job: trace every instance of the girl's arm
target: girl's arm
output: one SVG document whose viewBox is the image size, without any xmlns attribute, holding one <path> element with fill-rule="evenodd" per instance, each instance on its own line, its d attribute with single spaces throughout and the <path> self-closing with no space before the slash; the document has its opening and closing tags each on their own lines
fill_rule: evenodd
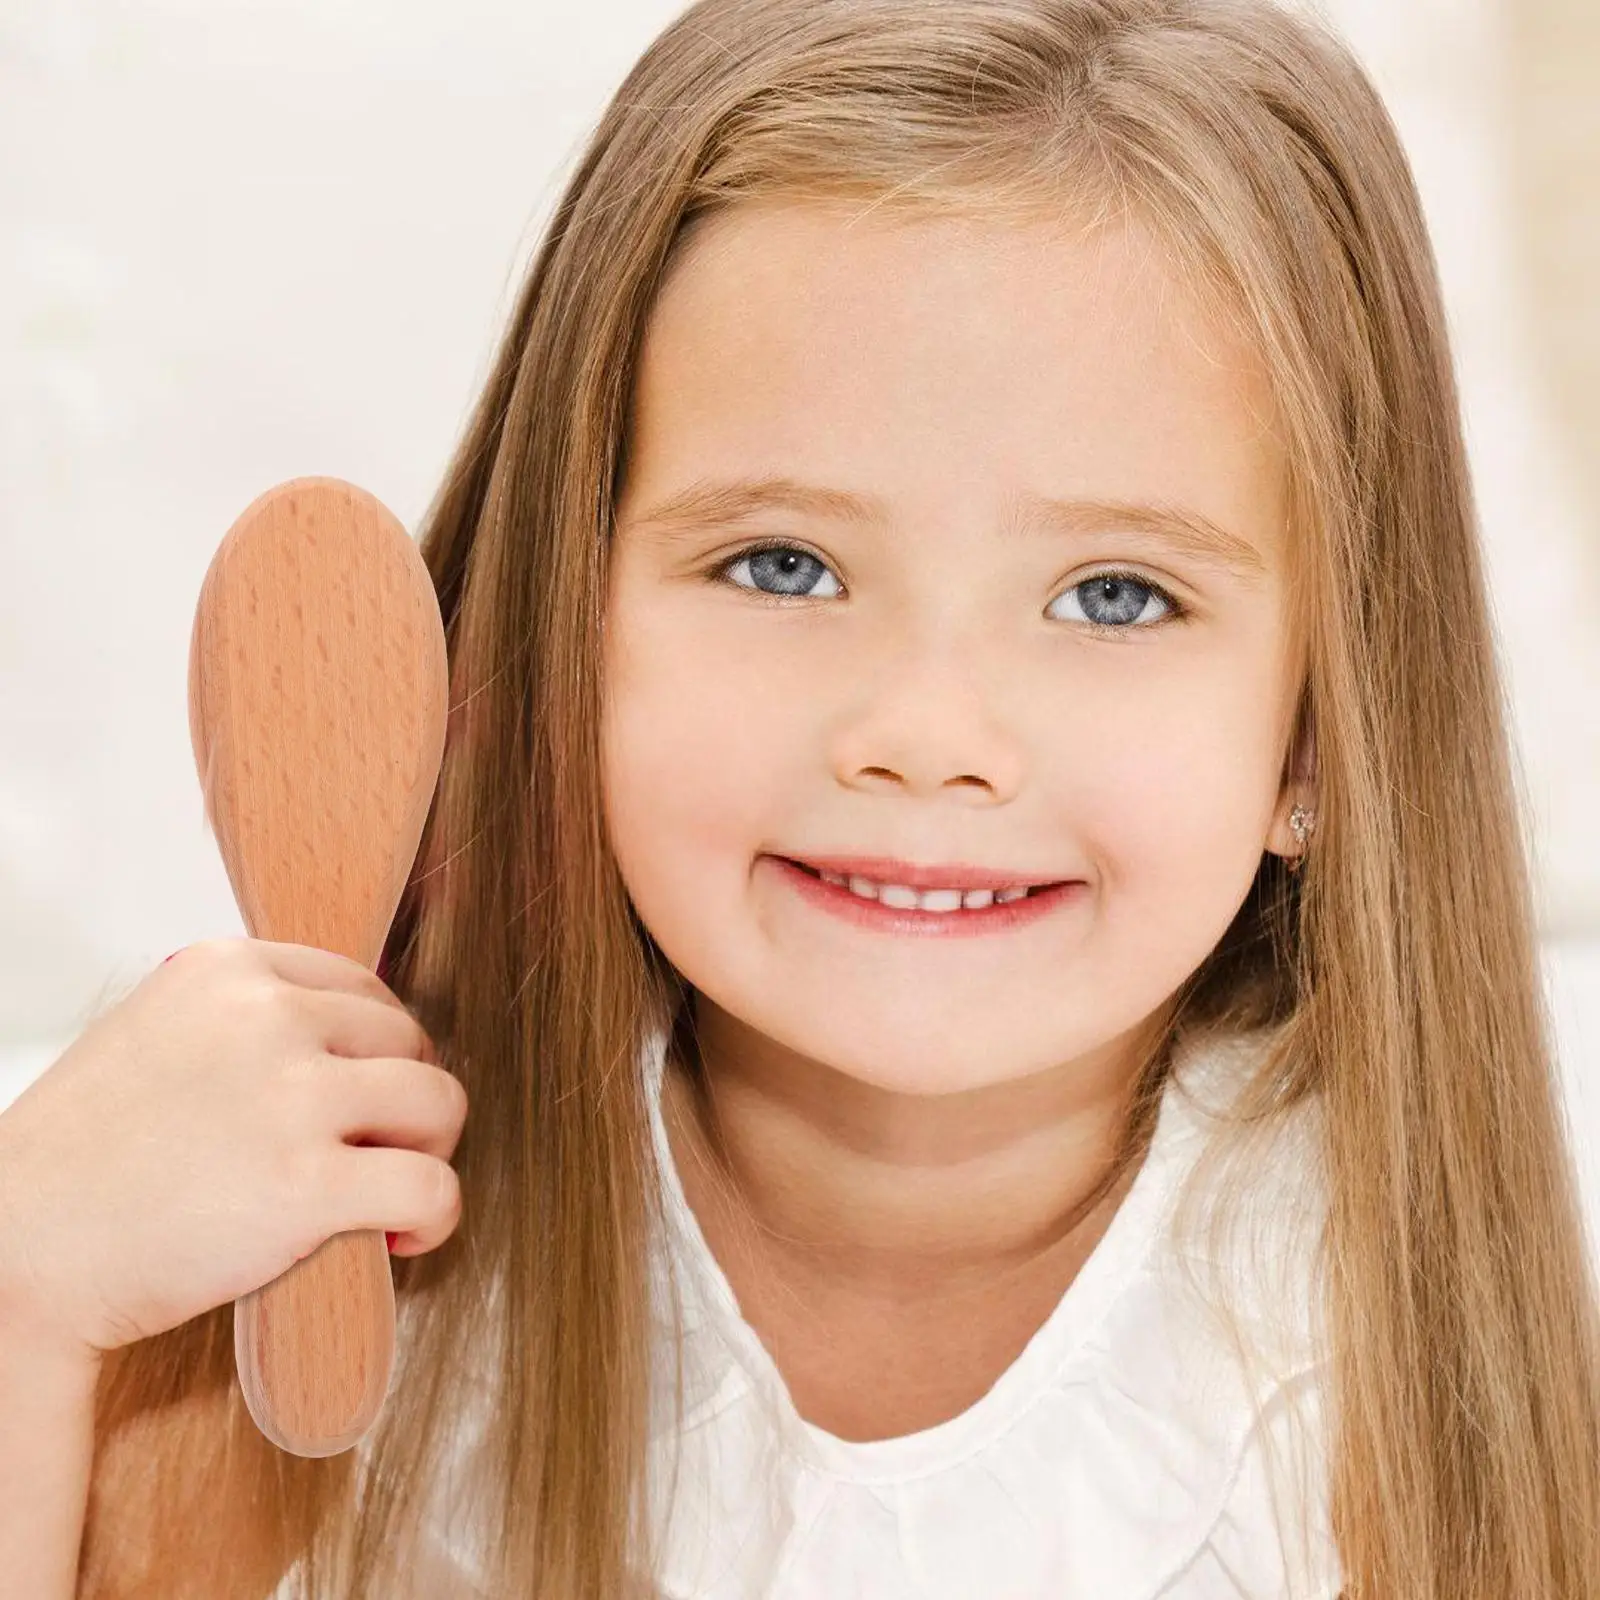
<svg viewBox="0 0 1600 1600">
<path fill-rule="evenodd" d="M 0 1573 L 5 1574 L 6 1592 L 43 1600 L 72 1600 L 77 1591 L 77 1568 L 90 1479 L 94 1433 L 94 1403 L 99 1364 L 86 1357 L 74 1359 L 59 1351 L 37 1349 L 17 1336 L 14 1325 L 0 1320 Z"/>
</svg>

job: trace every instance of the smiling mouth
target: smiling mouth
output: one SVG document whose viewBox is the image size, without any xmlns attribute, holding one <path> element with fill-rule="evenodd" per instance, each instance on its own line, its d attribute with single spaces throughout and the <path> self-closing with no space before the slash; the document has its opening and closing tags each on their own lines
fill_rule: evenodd
<svg viewBox="0 0 1600 1600">
<path fill-rule="evenodd" d="M 1023 899 L 1052 888 L 1061 887 L 1076 880 L 1056 880 L 1027 886 L 1023 893 L 1010 896 L 1011 899 Z M 793 858 L 780 858 L 812 878 L 822 880 L 824 875 L 817 869 Z M 839 874 L 831 874 L 827 880 L 833 882 L 843 875 Z M 874 882 L 875 888 L 883 888 L 887 885 L 877 884 L 875 880 L 867 880 Z"/>
</svg>

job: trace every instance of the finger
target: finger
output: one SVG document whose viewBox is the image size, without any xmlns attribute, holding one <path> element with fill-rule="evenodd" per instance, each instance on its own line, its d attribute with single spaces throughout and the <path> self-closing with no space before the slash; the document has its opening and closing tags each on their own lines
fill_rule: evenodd
<svg viewBox="0 0 1600 1600">
<path fill-rule="evenodd" d="M 331 1211 L 344 1219 L 337 1231 L 382 1230 L 397 1234 L 396 1254 L 412 1254 L 434 1248 L 452 1234 L 461 1216 L 460 1182 L 449 1164 L 425 1154 L 397 1148 L 372 1148 L 346 1151 L 345 1158 L 330 1164 Z"/>
<path fill-rule="evenodd" d="M 320 1048 L 330 1055 L 354 1057 L 406 1057 L 438 1066 L 438 1052 L 422 1024 L 402 1005 L 384 1004 L 363 996 L 325 991 L 300 995 L 298 1004 L 311 1019 Z"/>
<path fill-rule="evenodd" d="M 314 1070 L 326 1070 L 331 1130 L 340 1141 L 350 1146 L 393 1147 L 414 1150 L 448 1163 L 457 1148 L 468 1111 L 467 1096 L 460 1082 L 444 1069 L 405 1059 L 349 1059 L 325 1056 Z"/>
<path fill-rule="evenodd" d="M 280 978 L 304 988 L 336 990 L 377 1000 L 397 1009 L 404 1009 L 403 1004 L 388 986 L 370 969 L 349 957 L 314 946 L 280 941 L 249 939 L 248 943 L 254 955 Z"/>
</svg>

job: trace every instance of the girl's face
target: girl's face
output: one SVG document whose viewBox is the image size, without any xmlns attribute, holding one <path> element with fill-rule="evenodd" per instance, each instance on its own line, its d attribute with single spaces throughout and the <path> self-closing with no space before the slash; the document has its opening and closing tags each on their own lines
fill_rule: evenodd
<svg viewBox="0 0 1600 1600">
<path fill-rule="evenodd" d="M 716 1017 L 769 1052 L 903 1094 L 973 1089 L 1080 1061 L 1108 1062 L 1146 1037 L 1175 990 L 1213 948 L 1246 897 L 1264 848 L 1295 853 L 1280 785 L 1298 680 L 1285 611 L 1286 479 L 1266 377 L 1254 353 L 1208 321 L 1149 234 L 1132 225 L 1077 238 L 1064 228 L 953 221 L 895 222 L 825 206 L 763 204 L 721 215 L 689 249 L 657 301 L 641 355 L 606 613 L 605 815 L 613 847 L 639 916 Z M 1006 931 L 929 938 L 863 926 L 819 907 L 776 859 L 843 855 L 1004 868 L 1027 882 L 1082 880 L 1045 914 Z M 657 514 L 691 489 L 726 496 L 703 521 Z M 761 502 L 730 484 L 781 479 L 791 493 Z"/>
</svg>

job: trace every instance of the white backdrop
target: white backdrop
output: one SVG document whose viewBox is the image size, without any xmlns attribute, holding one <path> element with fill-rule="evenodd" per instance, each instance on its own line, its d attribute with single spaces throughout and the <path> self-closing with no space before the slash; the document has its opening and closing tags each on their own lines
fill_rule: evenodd
<svg viewBox="0 0 1600 1600">
<path fill-rule="evenodd" d="M 186 676 L 189 627 L 204 570 L 228 525 L 261 490 L 287 477 L 329 473 L 367 486 L 414 529 L 473 396 L 531 245 L 588 128 L 647 40 L 681 7 L 673 0 L 498 5 L 491 0 L 137 0 L 10 0 L 0 18 L 0 538 L 7 576 L 0 602 L 0 1106 L 48 1063 L 88 1016 L 181 944 L 243 929 L 203 816 L 187 737 Z M 1493 584 L 1536 834 L 1542 923 L 1585 1184 L 1600 1216 L 1600 931 L 1599 534 L 1534 356 L 1536 303 L 1521 274 L 1510 182 L 1505 31 L 1513 0 L 1341 0 L 1327 8 L 1373 70 L 1411 149 L 1436 238 L 1457 348 Z"/>
</svg>

